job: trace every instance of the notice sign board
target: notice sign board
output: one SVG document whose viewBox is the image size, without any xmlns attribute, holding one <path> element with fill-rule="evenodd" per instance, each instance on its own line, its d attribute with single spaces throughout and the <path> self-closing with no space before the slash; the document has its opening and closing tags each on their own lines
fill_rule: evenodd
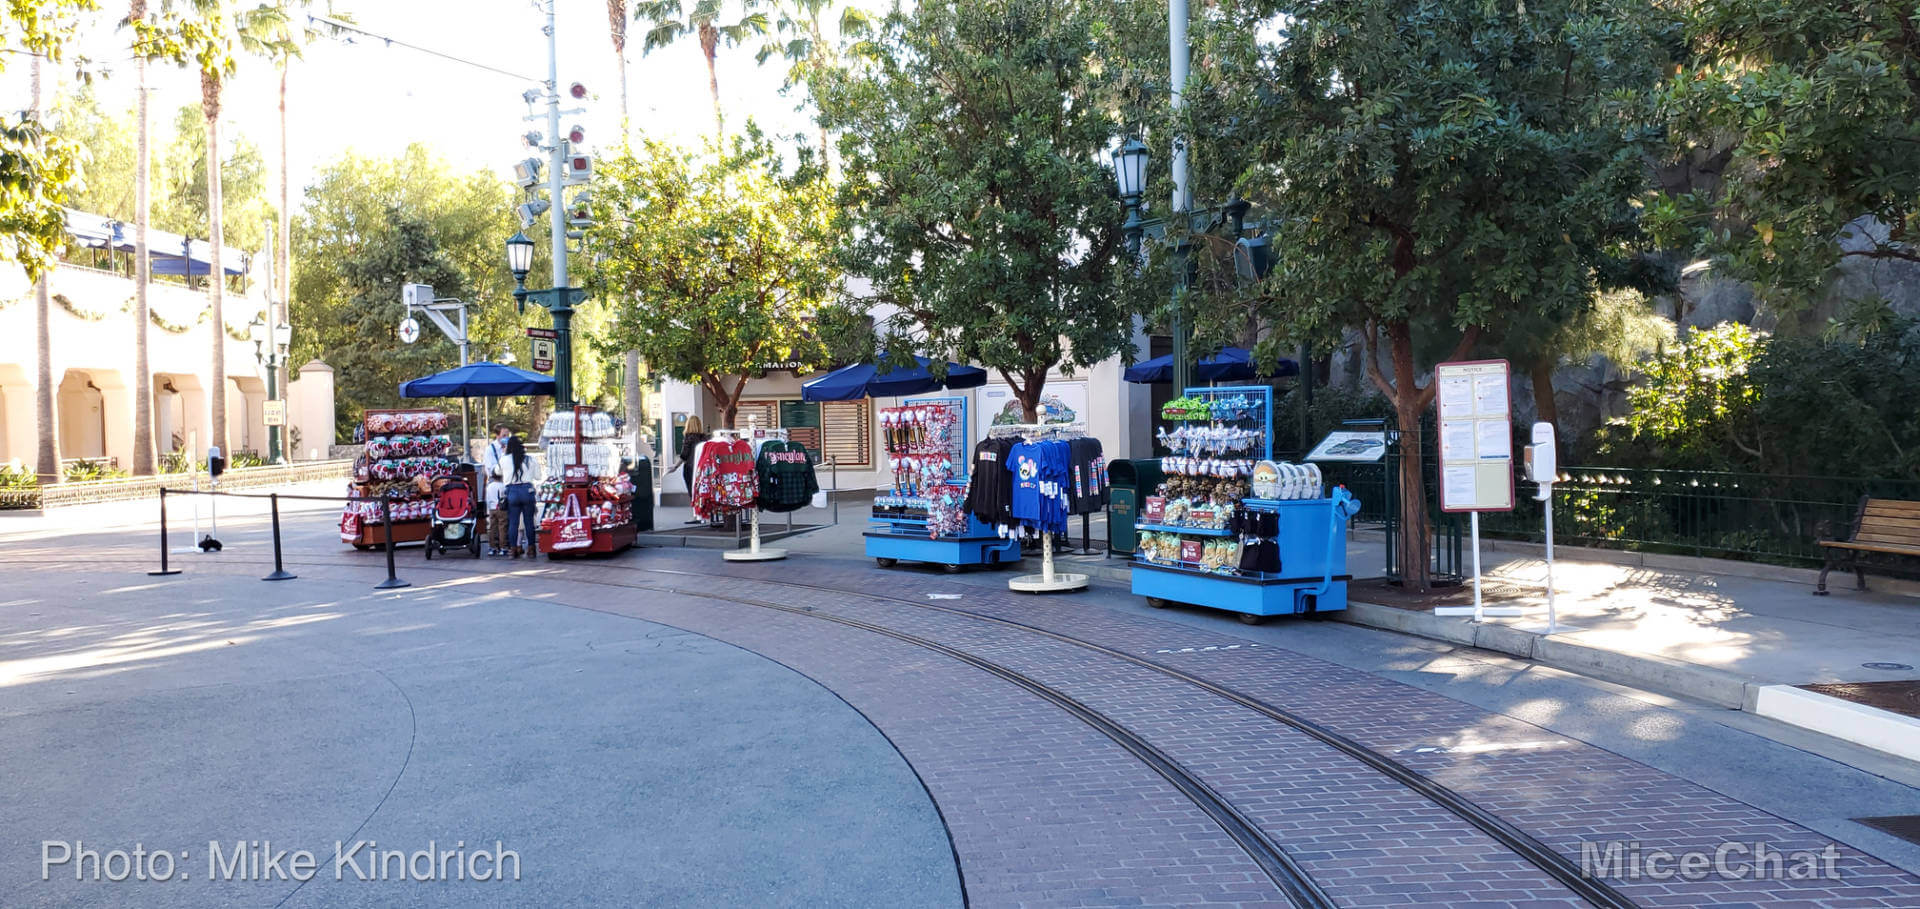
<svg viewBox="0 0 1920 909">
<path fill-rule="evenodd" d="M 277 400 L 270 400 L 262 402 L 262 413 L 264 426 L 284 426 L 286 422 L 285 402 Z"/>
<path fill-rule="evenodd" d="M 1443 512 L 1509 511 L 1513 506 L 1512 449 L 1508 362 L 1501 360 L 1447 362 L 1435 366 L 1436 402 L 1438 407 L 1440 499 Z"/>
</svg>

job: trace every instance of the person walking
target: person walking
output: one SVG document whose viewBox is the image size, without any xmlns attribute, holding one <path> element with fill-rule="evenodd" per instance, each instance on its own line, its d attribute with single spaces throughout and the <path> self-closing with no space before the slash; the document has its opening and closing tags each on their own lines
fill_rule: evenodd
<svg viewBox="0 0 1920 909">
<path fill-rule="evenodd" d="M 523 555 L 523 549 L 519 544 L 522 538 L 520 528 L 524 524 L 525 552 L 531 557 L 537 557 L 537 528 L 535 522 L 535 500 L 534 485 L 542 479 L 540 464 L 528 455 L 521 437 L 513 436 L 507 442 L 501 466 L 506 485 L 505 490 L 507 514 L 507 540 L 510 544 L 511 557 L 517 559 Z"/>
<path fill-rule="evenodd" d="M 709 435 L 704 432 L 704 426 L 698 415 L 690 415 L 685 424 L 677 461 L 675 466 L 681 470 L 684 484 L 691 504 L 692 484 L 695 458 L 699 445 L 709 439 Z M 683 523 L 690 525 L 706 523 L 696 518 Z M 669 472 L 674 467 L 668 467 Z"/>
</svg>

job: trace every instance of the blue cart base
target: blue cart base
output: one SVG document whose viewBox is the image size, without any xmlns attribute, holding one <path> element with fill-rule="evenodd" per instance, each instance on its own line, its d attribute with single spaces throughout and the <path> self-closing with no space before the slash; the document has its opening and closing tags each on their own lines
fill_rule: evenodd
<svg viewBox="0 0 1920 909">
<path fill-rule="evenodd" d="M 865 535 L 865 552 L 884 568 L 900 561 L 914 561 L 938 564 L 954 568 L 971 565 L 997 565 L 1015 563 L 1022 557 L 1017 541 L 994 536 L 929 538 L 924 534 L 903 534 L 883 532 L 869 532 Z"/>
<path fill-rule="evenodd" d="M 1187 568 L 1135 560 L 1132 564 L 1131 589 L 1134 594 L 1147 597 L 1150 605 L 1160 607 L 1175 603 L 1194 604 L 1239 613 L 1243 622 L 1257 622 L 1267 616 L 1328 613 L 1347 609 L 1347 575 L 1335 576 L 1324 593 L 1315 594 L 1322 584 L 1323 578 L 1274 577 L 1260 578 L 1202 572 Z"/>
</svg>

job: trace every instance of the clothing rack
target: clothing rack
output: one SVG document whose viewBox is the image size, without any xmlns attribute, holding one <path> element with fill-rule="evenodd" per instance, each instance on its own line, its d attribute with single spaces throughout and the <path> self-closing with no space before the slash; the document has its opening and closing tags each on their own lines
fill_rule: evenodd
<svg viewBox="0 0 1920 909">
<path fill-rule="evenodd" d="M 750 510 L 750 531 L 748 548 L 722 552 L 723 559 L 729 561 L 761 561 L 780 560 L 787 557 L 788 551 L 783 548 L 762 548 L 760 537 L 760 508 L 757 499 Z M 751 441 L 776 438 L 782 441 L 787 441 L 786 429 L 780 427 L 762 428 L 758 426 L 757 417 L 750 417 L 748 433 L 744 436 L 737 430 L 717 430 L 729 434 L 730 440 L 745 438 Z"/>
<path fill-rule="evenodd" d="M 1008 581 L 1009 590 L 1032 593 L 1084 590 L 1089 585 L 1089 575 L 1080 573 L 1059 573 L 1055 571 L 1052 533 L 1042 532 L 1042 573 L 1014 577 Z M 1047 441 L 1067 441 L 1086 437 L 1085 425 L 1081 423 L 1023 424 L 998 424 L 989 429 L 989 437 L 997 438 L 1018 437 L 1028 442 Z"/>
</svg>

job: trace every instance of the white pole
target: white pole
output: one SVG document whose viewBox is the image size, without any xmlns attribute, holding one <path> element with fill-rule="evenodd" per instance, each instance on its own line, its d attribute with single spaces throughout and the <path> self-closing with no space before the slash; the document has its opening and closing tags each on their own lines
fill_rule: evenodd
<svg viewBox="0 0 1920 909">
<path fill-rule="evenodd" d="M 1169 0 L 1170 103 L 1176 113 L 1184 108 L 1184 89 L 1189 77 L 1189 59 L 1190 53 L 1188 37 L 1189 11 L 1187 0 Z M 1189 206 L 1188 183 L 1188 153 L 1185 137 L 1175 136 L 1173 144 L 1173 156 L 1170 173 L 1174 184 L 1170 209 L 1175 215 L 1187 211 Z"/>
<path fill-rule="evenodd" d="M 1478 511 L 1472 511 L 1470 515 L 1473 579 L 1473 594 L 1474 622 L 1479 623 L 1484 619 L 1484 611 L 1482 601 L 1481 578 L 1480 543 Z"/>
<path fill-rule="evenodd" d="M 1053 551 L 1050 532 L 1043 532 L 1043 579 L 1045 583 L 1052 584 L 1055 580 L 1055 573 Z"/>
<path fill-rule="evenodd" d="M 1549 618 L 1547 633 L 1551 635 L 1557 632 L 1557 618 L 1555 598 L 1554 575 L 1552 495 L 1549 493 L 1543 501 L 1545 520 L 1545 548 L 1547 599 Z"/>
</svg>

